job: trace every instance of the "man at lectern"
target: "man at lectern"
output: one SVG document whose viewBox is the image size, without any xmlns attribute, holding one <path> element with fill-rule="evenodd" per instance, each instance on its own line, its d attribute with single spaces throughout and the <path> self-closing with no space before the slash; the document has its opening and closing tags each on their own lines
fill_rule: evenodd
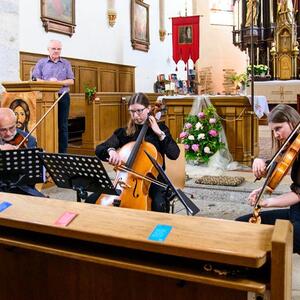
<svg viewBox="0 0 300 300">
<path fill-rule="evenodd" d="M 58 91 L 59 97 L 64 92 L 66 92 L 59 102 L 58 105 L 58 119 L 59 141 L 59 153 L 66 153 L 68 145 L 68 120 L 70 104 L 69 86 L 74 84 L 74 75 L 69 61 L 60 57 L 61 54 L 62 46 L 61 42 L 57 40 L 50 40 L 48 47 L 49 57 L 40 59 L 35 66 L 32 74 L 32 78 L 38 81 L 54 81 L 62 84 L 64 86 Z"/>
<path fill-rule="evenodd" d="M 12 150 L 17 149 L 19 144 L 22 143 L 22 147 L 19 148 L 36 148 L 37 143 L 35 138 L 31 136 L 27 137 L 25 142 L 23 143 L 24 138 L 28 133 L 17 128 L 17 119 L 15 113 L 9 108 L 0 108 L 0 150 Z M 17 185 L 10 189 L 9 188 L 9 192 L 28 195 L 36 196 L 41 197 L 46 197 L 37 190 L 36 190 L 34 186 L 21 184 L 22 185 Z M 0 191 L 7 191 L 2 188 L 3 180 L 0 179 Z"/>
</svg>

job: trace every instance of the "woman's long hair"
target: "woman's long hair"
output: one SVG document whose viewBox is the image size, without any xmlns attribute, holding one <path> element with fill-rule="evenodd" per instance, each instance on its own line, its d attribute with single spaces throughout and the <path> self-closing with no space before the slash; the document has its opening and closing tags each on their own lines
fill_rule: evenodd
<svg viewBox="0 0 300 300">
<path fill-rule="evenodd" d="M 147 108 L 150 104 L 150 102 L 148 98 L 145 94 L 141 93 L 137 93 L 133 95 L 132 95 L 128 103 L 128 107 L 129 109 L 130 105 L 138 104 L 142 105 Z M 137 129 L 137 127 L 133 119 L 132 120 L 131 116 L 128 122 L 126 130 L 126 134 L 129 136 L 133 136 L 135 133 Z"/>
<path fill-rule="evenodd" d="M 298 112 L 292 107 L 288 105 L 284 104 L 279 104 L 274 108 L 272 110 L 268 116 L 268 123 L 282 123 L 286 122 L 290 124 L 291 130 L 293 130 L 298 124 L 300 120 L 300 116 Z M 275 144 L 276 148 L 279 148 L 280 144 L 277 140 Z M 271 146 L 274 146 L 274 139 L 273 140 L 273 145 Z M 298 130 L 298 133 L 300 133 L 300 130 Z M 272 135 L 273 137 L 274 138 L 274 135 Z"/>
</svg>

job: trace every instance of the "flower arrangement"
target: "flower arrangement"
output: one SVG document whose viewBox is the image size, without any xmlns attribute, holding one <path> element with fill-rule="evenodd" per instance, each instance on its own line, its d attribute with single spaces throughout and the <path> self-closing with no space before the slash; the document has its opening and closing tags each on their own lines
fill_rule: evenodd
<svg viewBox="0 0 300 300">
<path fill-rule="evenodd" d="M 268 66 L 266 65 L 260 64 L 258 65 L 253 65 L 253 69 L 254 75 L 263 75 L 267 74 L 268 70 Z M 247 74 L 250 75 L 251 73 L 251 66 L 250 64 L 247 68 Z"/>
<path fill-rule="evenodd" d="M 231 76 L 230 75 L 230 79 L 234 84 L 236 86 L 240 86 L 245 85 L 247 86 L 249 82 L 249 80 L 248 76 L 246 72 L 242 73 L 239 74 L 235 73 Z"/>
<path fill-rule="evenodd" d="M 210 157 L 220 149 L 224 147 L 224 144 L 220 140 L 219 134 L 222 128 L 220 119 L 216 118 L 216 109 L 212 106 L 208 106 L 203 112 L 199 112 L 198 115 L 191 115 L 186 118 L 186 122 L 184 125 L 184 130 L 181 132 L 179 137 L 181 141 L 185 146 L 185 156 L 187 160 L 192 160 L 198 162 L 202 162 L 207 163 Z"/>
<path fill-rule="evenodd" d="M 90 87 L 86 86 L 84 88 L 85 94 L 87 98 L 89 103 L 93 102 L 94 98 L 95 100 L 96 92 L 96 87 L 88 88 Z"/>
</svg>

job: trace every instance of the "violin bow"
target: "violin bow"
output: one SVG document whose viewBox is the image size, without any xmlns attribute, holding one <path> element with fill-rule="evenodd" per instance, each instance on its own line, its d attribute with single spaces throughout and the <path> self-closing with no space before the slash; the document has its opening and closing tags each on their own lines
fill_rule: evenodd
<svg viewBox="0 0 300 300">
<path fill-rule="evenodd" d="M 48 114 L 55 106 L 65 94 L 66 92 L 65 90 L 61 95 L 52 105 L 41 118 L 33 127 L 23 139 L 16 147 L 16 149 L 19 149 L 20 145 L 21 147 L 22 145 L 32 133 L 43 120 Z"/>
</svg>

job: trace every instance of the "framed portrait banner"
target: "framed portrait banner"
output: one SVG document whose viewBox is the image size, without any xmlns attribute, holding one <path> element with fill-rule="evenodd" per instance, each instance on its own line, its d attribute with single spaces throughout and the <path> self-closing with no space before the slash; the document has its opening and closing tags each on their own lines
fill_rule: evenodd
<svg viewBox="0 0 300 300">
<path fill-rule="evenodd" d="M 148 52 L 150 44 L 149 31 L 149 5 L 139 0 L 131 0 L 131 40 L 133 49 L 135 49 L 143 51 Z"/>
<path fill-rule="evenodd" d="M 49 31 L 56 32 L 72 36 L 75 31 L 75 0 L 41 0 L 41 19 L 44 27 L 47 32 Z"/>
</svg>

